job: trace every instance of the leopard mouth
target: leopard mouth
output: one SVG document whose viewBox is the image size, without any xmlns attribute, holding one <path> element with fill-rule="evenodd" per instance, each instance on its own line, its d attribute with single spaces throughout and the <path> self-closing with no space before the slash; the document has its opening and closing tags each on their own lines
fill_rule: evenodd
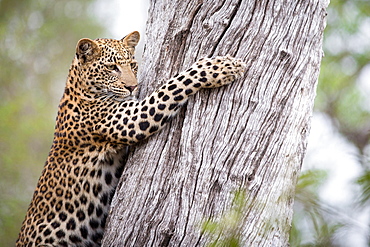
<svg viewBox="0 0 370 247">
<path fill-rule="evenodd" d="M 120 93 L 112 91 L 111 90 L 108 94 L 111 98 L 117 101 L 125 101 L 130 100 L 134 100 L 138 99 L 136 97 L 136 93 L 128 92 Z"/>
<path fill-rule="evenodd" d="M 137 100 L 137 90 L 135 90 L 132 92 L 131 92 L 127 90 L 115 87 L 105 87 L 98 93 L 97 91 L 95 98 L 99 98 L 102 100 L 111 99 L 122 102 L 122 101 L 133 100 Z"/>
</svg>

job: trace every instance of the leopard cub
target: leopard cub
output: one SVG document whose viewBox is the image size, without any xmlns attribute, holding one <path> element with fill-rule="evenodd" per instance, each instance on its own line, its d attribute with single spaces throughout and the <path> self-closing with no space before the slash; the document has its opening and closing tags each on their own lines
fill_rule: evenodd
<svg viewBox="0 0 370 247">
<path fill-rule="evenodd" d="M 111 201 L 123 168 L 122 159 L 126 147 L 141 141 L 159 131 L 188 99 L 202 88 L 214 88 L 229 84 L 242 75 L 245 69 L 244 63 L 229 56 L 200 59 L 187 70 L 170 79 L 164 85 L 141 101 L 135 100 L 138 89 L 137 78 L 137 63 L 134 58 L 135 47 L 139 40 L 139 32 L 132 32 L 121 40 L 105 39 L 81 39 L 77 44 L 75 57 L 70 68 L 63 96 L 60 102 L 57 116 L 53 143 L 23 224 L 15 246 L 100 246 Z"/>
</svg>

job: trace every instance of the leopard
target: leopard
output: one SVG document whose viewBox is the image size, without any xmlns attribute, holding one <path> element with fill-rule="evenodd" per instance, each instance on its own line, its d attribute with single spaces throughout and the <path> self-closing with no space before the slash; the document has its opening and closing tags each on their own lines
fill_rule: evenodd
<svg viewBox="0 0 370 247">
<path fill-rule="evenodd" d="M 216 88 L 227 85 L 240 78 L 246 70 L 246 65 L 242 60 L 229 56 L 204 57 L 195 62 L 189 68 L 167 80 L 161 87 L 145 98 L 138 100 L 138 65 L 134 55 L 140 36 L 139 32 L 135 31 L 119 40 L 103 38 L 93 39 L 84 38 L 78 41 L 75 56 L 70 67 L 63 95 L 58 106 L 53 142 L 41 175 L 39 179 L 16 242 L 16 246 L 82 246 L 86 247 L 101 246 L 102 240 L 111 202 L 118 183 L 124 169 L 124 159 L 128 147 L 141 142 L 161 130 L 188 100 L 193 95 L 203 88 Z"/>
</svg>

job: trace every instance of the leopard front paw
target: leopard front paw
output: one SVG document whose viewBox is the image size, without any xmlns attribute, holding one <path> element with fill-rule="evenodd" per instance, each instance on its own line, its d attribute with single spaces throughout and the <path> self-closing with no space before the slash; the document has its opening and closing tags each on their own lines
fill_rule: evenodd
<svg viewBox="0 0 370 247">
<path fill-rule="evenodd" d="M 220 87 L 231 83 L 242 76 L 244 73 L 246 68 L 246 64 L 240 60 L 227 55 L 228 56 L 218 56 L 214 58 L 203 58 L 199 60 L 192 66 L 194 70 L 191 72 L 195 73 L 194 71 L 196 70 L 199 77 L 198 79 L 202 84 L 202 88 L 211 88 Z"/>
</svg>

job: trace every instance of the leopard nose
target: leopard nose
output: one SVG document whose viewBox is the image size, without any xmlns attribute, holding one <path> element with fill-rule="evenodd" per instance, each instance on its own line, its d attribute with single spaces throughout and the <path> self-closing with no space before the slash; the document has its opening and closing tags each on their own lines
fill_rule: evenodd
<svg viewBox="0 0 370 247">
<path fill-rule="evenodd" d="M 132 92 L 138 87 L 136 85 L 132 86 L 123 86 L 130 91 L 131 92 Z"/>
</svg>

